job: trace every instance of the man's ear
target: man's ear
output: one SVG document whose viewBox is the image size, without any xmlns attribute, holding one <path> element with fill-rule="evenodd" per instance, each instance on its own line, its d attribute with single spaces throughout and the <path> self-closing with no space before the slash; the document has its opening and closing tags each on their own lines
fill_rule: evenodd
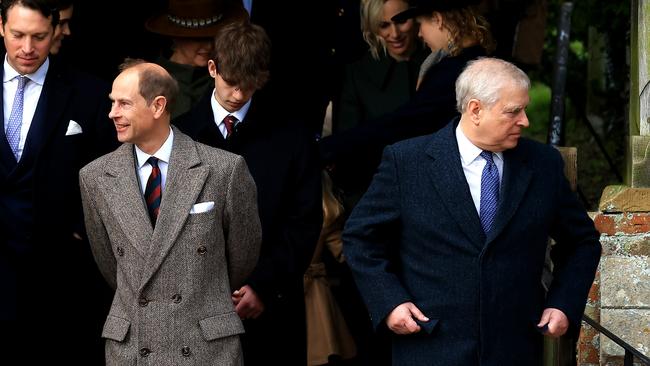
<svg viewBox="0 0 650 366">
<path fill-rule="evenodd" d="M 156 96 L 152 104 L 154 115 L 155 118 L 159 118 L 162 116 L 166 109 L 167 99 L 163 96 Z"/>
<path fill-rule="evenodd" d="M 473 124 L 478 125 L 480 121 L 481 114 L 482 108 L 481 102 L 477 99 L 470 99 L 468 103 L 467 111 Z"/>
<path fill-rule="evenodd" d="M 208 69 L 209 73 L 212 78 L 216 78 L 217 72 L 217 68 L 216 64 L 213 60 L 209 60 L 208 63 Z"/>
</svg>

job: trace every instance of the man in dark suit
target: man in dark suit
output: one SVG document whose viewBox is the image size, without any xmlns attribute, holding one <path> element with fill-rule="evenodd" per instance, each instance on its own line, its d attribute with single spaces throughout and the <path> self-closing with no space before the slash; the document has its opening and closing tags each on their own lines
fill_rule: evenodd
<svg viewBox="0 0 650 366">
<path fill-rule="evenodd" d="M 542 365 L 542 334 L 558 337 L 568 331 L 578 332 L 588 291 L 592 283 L 600 256 L 599 234 L 564 178 L 561 155 L 551 147 L 520 137 L 521 131 L 529 125 L 525 110 L 528 103 L 529 79 L 520 69 L 502 60 L 486 58 L 471 62 L 456 81 L 457 106 L 462 115 L 435 134 L 403 141 L 385 148 L 383 160 L 370 188 L 353 212 L 344 231 L 344 251 L 376 327 L 385 325 L 396 334 L 393 341 L 393 362 L 398 365 Z M 554 280 L 546 296 L 541 281 L 549 235 L 553 238 Z"/>
<path fill-rule="evenodd" d="M 275 362 L 287 365 L 303 365 L 306 361 L 306 337 L 303 280 L 303 275 L 309 264 L 320 232 L 322 217 L 320 173 L 315 142 L 303 124 L 295 123 L 290 104 L 271 110 L 258 104 L 256 91 L 263 86 L 269 76 L 270 43 L 264 30 L 259 26 L 245 22 L 224 27 L 215 38 L 215 53 L 209 62 L 209 72 L 215 80 L 215 89 L 205 96 L 193 110 L 175 121 L 179 129 L 198 141 L 242 155 L 246 161 L 257 187 L 259 212 L 262 226 L 262 247 L 258 264 L 243 286 L 232 295 L 237 312 L 244 321 L 246 332 L 242 337 L 245 365 L 264 365 Z"/>
<path fill-rule="evenodd" d="M 102 324 L 101 315 L 110 304 L 110 291 L 104 285 L 92 259 L 87 241 L 83 240 L 83 222 L 77 174 L 83 165 L 111 147 L 116 138 L 109 133 L 110 121 L 107 117 L 110 105 L 106 97 L 110 86 L 88 76 L 76 73 L 60 65 L 48 57 L 58 16 L 58 11 L 52 11 L 45 0 L 3 0 L 1 14 L 5 50 L 4 65 L 0 72 L 3 82 L 1 112 L 4 122 L 0 135 L 0 294 L 0 359 L 27 353 L 31 357 L 20 364 L 39 364 L 57 361 L 83 360 L 87 365 L 103 363 L 102 345 L 99 336 Z"/>
</svg>

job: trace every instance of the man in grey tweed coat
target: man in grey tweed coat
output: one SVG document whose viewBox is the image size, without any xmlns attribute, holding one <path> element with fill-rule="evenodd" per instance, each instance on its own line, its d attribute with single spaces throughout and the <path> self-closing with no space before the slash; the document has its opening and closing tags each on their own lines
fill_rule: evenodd
<svg viewBox="0 0 650 366">
<path fill-rule="evenodd" d="M 231 292 L 241 286 L 256 264 L 261 241 L 261 230 L 258 216 L 255 184 L 242 157 L 195 142 L 179 131 L 170 127 L 170 109 L 178 89 L 175 81 L 161 66 L 132 59 L 122 65 L 111 92 L 112 108 L 109 116 L 114 121 L 121 147 L 85 166 L 79 173 L 86 227 L 95 259 L 105 279 L 116 291 L 102 334 L 106 341 L 106 365 L 242 365 L 242 356 L 239 335 L 245 330 L 233 307 Z M 162 193 L 151 199 L 150 191 Z"/>
</svg>

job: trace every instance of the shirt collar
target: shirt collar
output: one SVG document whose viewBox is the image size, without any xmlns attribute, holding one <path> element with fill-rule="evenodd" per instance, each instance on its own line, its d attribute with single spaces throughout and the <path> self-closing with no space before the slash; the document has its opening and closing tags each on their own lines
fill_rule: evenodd
<svg viewBox="0 0 650 366">
<path fill-rule="evenodd" d="M 224 122 L 222 121 L 226 116 L 231 115 L 235 116 L 239 122 L 243 121 L 250 107 L 251 102 L 252 98 L 243 106 L 238 110 L 232 113 L 229 112 L 219 104 L 214 96 L 216 91 L 217 90 L 213 89 L 212 97 L 210 98 L 215 122 L 219 125 Z"/>
<path fill-rule="evenodd" d="M 142 168 L 142 166 L 146 163 L 150 156 L 154 156 L 160 160 L 168 164 L 170 159 L 172 149 L 174 132 L 170 127 L 170 132 L 166 140 L 157 152 L 152 155 L 147 154 L 134 145 L 138 164 L 138 169 Z"/>
<path fill-rule="evenodd" d="M 460 123 L 456 128 L 456 137 L 458 145 L 459 151 L 461 157 L 462 163 L 465 166 L 469 165 L 475 161 L 480 155 L 483 150 L 473 144 L 466 136 L 463 132 L 461 128 Z M 493 156 L 497 156 L 497 159 L 503 160 L 503 152 L 495 152 Z"/>
<path fill-rule="evenodd" d="M 42 65 L 33 73 L 24 75 L 24 76 L 28 77 L 30 81 L 38 84 L 43 86 L 46 76 L 47 72 L 49 68 L 49 56 Z M 8 62 L 6 53 L 5 55 L 4 64 L 4 73 L 3 82 L 9 81 L 20 75 Z"/>
</svg>

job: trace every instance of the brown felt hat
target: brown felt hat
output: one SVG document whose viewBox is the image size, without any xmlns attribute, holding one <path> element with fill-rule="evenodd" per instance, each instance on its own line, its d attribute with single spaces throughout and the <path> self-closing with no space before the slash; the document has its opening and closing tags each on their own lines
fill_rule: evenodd
<svg viewBox="0 0 650 366">
<path fill-rule="evenodd" d="M 435 11 L 448 11 L 467 7 L 478 4 L 479 0 L 411 0 L 409 8 L 397 14 L 390 19 L 396 22 L 404 21 L 410 18 L 413 18 L 420 15 L 431 13 Z"/>
<path fill-rule="evenodd" d="M 242 4 L 242 0 L 169 0 L 168 7 L 166 11 L 153 17 L 146 21 L 145 25 L 146 29 L 152 32 L 168 36 L 177 37 L 212 37 L 216 35 L 221 28 L 225 25 L 235 21 L 241 21 L 248 18 L 248 14 Z"/>
</svg>

